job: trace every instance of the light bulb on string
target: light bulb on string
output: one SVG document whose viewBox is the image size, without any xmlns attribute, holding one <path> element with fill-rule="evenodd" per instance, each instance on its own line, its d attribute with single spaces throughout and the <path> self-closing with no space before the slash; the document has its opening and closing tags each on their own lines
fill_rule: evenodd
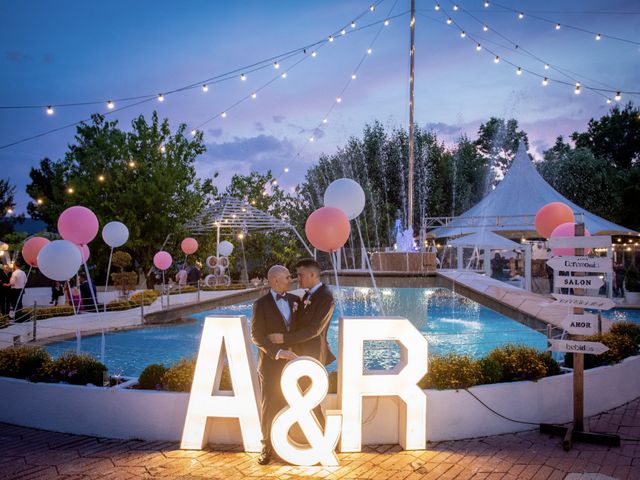
<svg viewBox="0 0 640 480">
<path fill-rule="evenodd" d="M 577 96 L 578 95 L 581 93 L 581 87 L 580 83 L 576 83 L 574 92 Z"/>
<path fill-rule="evenodd" d="M 479 42 L 476 46 L 476 51 L 481 51 L 482 47 L 480 43 Z"/>
<path fill-rule="evenodd" d="M 559 24 L 558 22 L 555 26 L 555 30 L 560 30 L 561 28 L 560 22 Z"/>
<path fill-rule="evenodd" d="M 317 52 L 315 51 L 314 50 L 311 54 L 311 56 L 315 58 L 317 56 Z"/>
<path fill-rule="evenodd" d="M 459 8 L 457 4 L 454 4 L 453 6 L 453 10 L 456 11 L 458 11 Z"/>
<path fill-rule="evenodd" d="M 44 203 L 43 199 L 39 198 L 36 201 L 36 202 L 38 205 L 42 205 Z"/>
<path fill-rule="evenodd" d="M 54 110 L 53 106 L 48 105 L 46 109 L 46 113 L 49 115 L 53 115 L 54 114 Z"/>
<path fill-rule="evenodd" d="M 597 33 L 599 34 L 596 34 L 595 39 L 597 41 L 601 40 L 602 37 L 601 34 Z"/>
<path fill-rule="evenodd" d="M 74 192 L 74 191 L 73 187 L 69 187 L 67 190 L 68 195 L 69 194 L 73 194 Z"/>
<path fill-rule="evenodd" d="M 375 5 L 373 3 L 372 5 L 370 5 L 369 9 L 372 13 L 375 9 Z"/>
<path fill-rule="evenodd" d="M 226 112 L 222 112 L 220 116 L 223 118 L 226 118 L 227 114 Z"/>
<path fill-rule="evenodd" d="M 279 69 L 280 67 L 280 65 L 278 61 L 275 61 L 274 63 L 274 67 L 275 69 Z"/>
<path fill-rule="evenodd" d="M 8 208 L 7 210 L 7 214 L 11 215 L 12 213 L 13 215 L 13 210 L 12 208 Z"/>
<path fill-rule="evenodd" d="M 241 81 L 246 81 L 246 76 L 243 72 L 240 76 Z"/>
<path fill-rule="evenodd" d="M 548 70 L 550 68 L 549 64 L 545 64 L 544 67 L 545 70 Z"/>
<path fill-rule="evenodd" d="M 345 35 L 346 34 L 346 30 L 343 28 L 341 31 L 341 35 Z"/>
<path fill-rule="evenodd" d="M 283 72 L 281 75 L 282 78 L 285 79 L 287 78 L 287 72 Z"/>
<path fill-rule="evenodd" d="M 440 5 L 436 3 L 434 7 L 435 10 L 438 11 L 440 10 Z"/>
<path fill-rule="evenodd" d="M 285 173 L 288 173 L 289 171 L 289 167 L 285 167 L 284 170 Z"/>
<path fill-rule="evenodd" d="M 327 117 L 326 119 L 325 117 L 322 121 L 323 124 L 326 124 L 328 121 Z"/>
<path fill-rule="evenodd" d="M 341 97 L 338 97 L 336 100 L 337 103 L 341 103 L 342 101 Z"/>
<path fill-rule="evenodd" d="M 447 18 L 446 22 L 449 26 L 450 25 L 452 24 L 452 20 L 451 18 Z"/>
<path fill-rule="evenodd" d="M 622 97 L 620 91 L 617 91 L 615 97 L 613 98 L 617 101 L 620 101 Z"/>
<path fill-rule="evenodd" d="M 115 106 L 113 102 L 114 101 L 109 100 L 107 103 L 107 108 L 109 109 L 113 109 Z"/>
<path fill-rule="evenodd" d="M 500 62 L 500 57 L 496 55 L 496 57 L 494 59 L 494 63 L 496 63 L 496 64 Z"/>
<path fill-rule="evenodd" d="M 191 132 L 191 135 L 194 136 L 198 133 L 197 132 L 194 128 Z"/>
<path fill-rule="evenodd" d="M 356 22 L 354 21 L 351 22 L 351 27 L 354 28 L 356 28 Z"/>
<path fill-rule="evenodd" d="M 548 82 L 548 78 L 546 77 L 544 77 L 543 81 L 542 79 L 542 84 L 543 86 L 547 86 L 549 81 Z"/>
<path fill-rule="evenodd" d="M 387 18 L 384 22 L 384 26 L 388 26 L 390 23 L 390 22 Z"/>
<path fill-rule="evenodd" d="M 334 38 L 331 34 L 328 38 L 328 39 L 329 42 L 333 42 L 334 40 Z"/>
<path fill-rule="evenodd" d="M 164 100 L 165 99 L 163 94 L 161 93 L 159 94 L 158 95 L 157 99 L 159 102 L 163 102 Z"/>
<path fill-rule="evenodd" d="M 202 87 L 202 91 L 204 92 L 208 92 L 209 88 L 207 84 L 203 84 Z"/>
<path fill-rule="evenodd" d="M 315 138 L 313 136 L 309 138 L 310 143 L 311 142 L 314 142 Z"/>
<path fill-rule="evenodd" d="M 98 177 L 98 181 L 100 182 L 104 182 L 105 180 L 105 176 L 103 175 L 99 175 Z"/>
<path fill-rule="evenodd" d="M 276 186 L 278 184 L 277 180 L 273 179 L 275 180 L 272 180 L 271 184 L 274 186 Z"/>
<path fill-rule="evenodd" d="M 521 67 L 517 67 L 516 73 L 518 76 L 522 75 L 522 71 Z"/>
<path fill-rule="evenodd" d="M 257 97 L 257 93 L 255 92 L 254 92 L 251 94 L 251 98 L 254 99 L 258 98 Z"/>
<path fill-rule="evenodd" d="M 161 145 L 159 149 L 161 153 L 166 153 L 166 149 L 165 145 Z"/>
<path fill-rule="evenodd" d="M 522 19 L 524 18 L 524 14 L 523 12 L 519 12 L 518 15 L 518 19 Z"/>
<path fill-rule="evenodd" d="M 465 38 L 466 37 L 466 33 L 465 31 L 461 31 L 460 36 L 461 38 Z"/>
<path fill-rule="evenodd" d="M 612 102 L 611 98 L 607 98 L 606 101 L 607 104 L 611 104 Z"/>
<path fill-rule="evenodd" d="M 130 160 L 128 164 L 129 168 L 134 168 L 135 166 L 135 162 L 132 160 Z"/>
<path fill-rule="evenodd" d="M 484 3 L 484 7 L 487 8 L 491 5 L 490 4 L 489 1 L 485 1 Z"/>
<path fill-rule="evenodd" d="M 487 25 L 483 25 L 483 31 L 486 32 L 490 29 L 489 28 Z"/>
<path fill-rule="evenodd" d="M 351 77 L 352 80 L 355 80 L 357 78 L 356 74 L 352 74 Z"/>
<path fill-rule="evenodd" d="M 367 54 L 372 54 L 372 48 L 368 48 L 367 50 Z"/>
</svg>

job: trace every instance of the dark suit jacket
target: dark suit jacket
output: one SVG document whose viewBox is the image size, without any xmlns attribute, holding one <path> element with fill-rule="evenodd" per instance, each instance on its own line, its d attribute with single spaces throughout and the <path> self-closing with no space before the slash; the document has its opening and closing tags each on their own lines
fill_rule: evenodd
<svg viewBox="0 0 640 480">
<path fill-rule="evenodd" d="M 274 300 L 270 290 L 266 294 L 257 300 L 253 306 L 253 312 L 251 326 L 251 333 L 253 342 L 258 348 L 258 369 L 261 377 L 275 375 L 274 379 L 279 383 L 280 373 L 286 364 L 286 360 L 276 360 L 276 354 L 281 349 L 285 349 L 288 347 L 274 344 L 268 340 L 268 335 L 274 333 L 287 333 L 285 321 Z M 291 311 L 291 323 L 293 323 L 294 313 L 294 303 L 301 303 L 297 296 L 286 293 Z"/>
<path fill-rule="evenodd" d="M 284 333 L 284 347 L 291 347 L 296 354 L 300 356 L 305 355 L 310 356 L 320 361 L 323 365 L 327 365 L 334 361 L 335 357 L 330 350 L 327 340 L 327 332 L 334 309 L 334 299 L 328 287 L 324 284 L 308 298 L 310 302 L 306 308 L 301 300 L 294 317 L 293 326 L 290 332 Z"/>
</svg>

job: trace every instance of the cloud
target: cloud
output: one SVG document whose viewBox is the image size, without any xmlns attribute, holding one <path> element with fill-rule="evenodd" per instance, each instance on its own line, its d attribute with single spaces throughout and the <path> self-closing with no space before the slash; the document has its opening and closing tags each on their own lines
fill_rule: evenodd
<svg viewBox="0 0 640 480">
<path fill-rule="evenodd" d="M 255 129 L 259 131 L 260 132 L 264 132 L 265 130 L 265 129 L 264 125 L 260 122 L 256 121 L 254 124 Z"/>
<path fill-rule="evenodd" d="M 22 63 L 30 61 L 33 59 L 31 56 L 23 52 L 17 51 L 6 51 L 5 54 L 5 58 L 10 61 L 18 63 Z"/>
<path fill-rule="evenodd" d="M 281 123 L 285 120 L 286 117 L 283 115 L 273 115 L 272 118 L 274 123 L 280 124 Z"/>
<path fill-rule="evenodd" d="M 295 155 L 295 148 L 292 142 L 287 139 L 280 139 L 270 135 L 260 135 L 252 137 L 236 137 L 229 141 L 217 143 L 207 143 L 207 150 L 196 163 L 196 167 L 199 176 L 207 178 L 212 176 L 214 172 L 219 172 L 220 176 L 215 182 L 219 189 L 224 189 L 234 174 L 246 175 L 252 171 L 265 172 L 270 169 L 275 175 L 279 175 Z"/>
</svg>

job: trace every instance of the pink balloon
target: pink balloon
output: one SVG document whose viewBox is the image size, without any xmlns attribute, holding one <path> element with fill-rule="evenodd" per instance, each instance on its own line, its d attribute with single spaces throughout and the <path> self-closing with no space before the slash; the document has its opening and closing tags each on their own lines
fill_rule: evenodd
<svg viewBox="0 0 640 480">
<path fill-rule="evenodd" d="M 27 264 L 33 267 L 37 267 L 37 256 L 43 247 L 51 241 L 43 237 L 33 237 L 25 242 L 22 248 L 22 254 L 23 258 Z"/>
<path fill-rule="evenodd" d="M 575 237 L 575 223 L 571 222 L 567 222 L 560 225 L 555 228 L 551 234 L 549 238 L 566 237 Z M 575 248 L 553 248 L 552 251 L 553 255 L 559 256 L 557 255 L 571 256 L 575 255 Z M 585 228 L 585 232 L 584 236 L 590 236 L 590 232 Z M 587 255 L 590 251 L 590 249 L 585 249 L 583 254 Z"/>
<path fill-rule="evenodd" d="M 340 209 L 333 207 L 322 207 L 313 212 L 308 218 L 305 225 L 305 233 L 310 243 L 319 250 L 327 252 L 335 251 L 344 245 L 348 238 L 350 233 L 350 225 L 349 220 L 345 213 Z"/>
<path fill-rule="evenodd" d="M 172 257 L 168 252 L 164 251 L 159 251 L 154 255 L 153 260 L 154 265 L 160 270 L 167 270 L 172 264 Z"/>
<path fill-rule="evenodd" d="M 198 243 L 194 238 L 188 237 L 181 242 L 181 249 L 187 256 L 196 252 L 198 248 Z"/>
<path fill-rule="evenodd" d="M 567 205 L 561 202 L 552 202 L 545 205 L 536 213 L 534 224 L 539 235 L 544 238 L 549 238 L 554 229 L 558 226 L 564 223 L 575 222 L 574 214 L 571 208 Z"/>
<path fill-rule="evenodd" d="M 90 255 L 90 251 L 88 246 L 86 245 L 76 245 L 80 251 L 82 256 L 82 259 L 83 263 L 86 263 Z"/>
<path fill-rule="evenodd" d="M 85 245 L 94 239 L 98 232 L 99 228 L 98 220 L 95 214 L 88 208 L 81 206 L 74 206 L 63 211 L 58 220 L 58 230 L 62 238 L 71 242 L 77 245 Z"/>
</svg>

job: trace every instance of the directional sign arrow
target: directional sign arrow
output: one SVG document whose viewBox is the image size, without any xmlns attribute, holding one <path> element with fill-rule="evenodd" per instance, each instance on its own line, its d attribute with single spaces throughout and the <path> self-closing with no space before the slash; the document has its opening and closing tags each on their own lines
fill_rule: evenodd
<svg viewBox="0 0 640 480">
<path fill-rule="evenodd" d="M 570 307 L 594 309 L 597 310 L 609 310 L 617 305 L 610 299 L 605 297 L 577 296 L 553 293 L 552 295 L 555 299 L 555 302 L 551 305 L 562 305 Z"/>
<path fill-rule="evenodd" d="M 568 353 L 578 353 L 599 355 L 609 350 L 607 346 L 599 342 L 589 342 L 565 340 L 548 340 L 548 344 L 547 351 L 563 352 Z"/>
<path fill-rule="evenodd" d="M 575 288 L 594 289 L 598 289 L 604 285 L 604 280 L 597 276 L 584 276 L 580 277 L 574 276 L 560 276 L 556 274 L 554 277 L 554 286 L 558 288 Z"/>
<path fill-rule="evenodd" d="M 597 315 L 591 314 L 585 314 L 581 315 L 571 314 L 563 319 L 562 326 L 569 334 L 580 335 L 591 335 L 598 332 L 598 324 Z"/>
<path fill-rule="evenodd" d="M 607 257 L 570 256 L 561 256 L 559 257 L 553 257 L 547 261 L 548 266 L 556 270 L 562 271 L 583 272 L 598 272 L 611 273 L 612 271 L 612 260 Z"/>
<path fill-rule="evenodd" d="M 592 236 L 588 237 L 553 237 L 548 240 L 550 248 L 599 248 L 610 247 L 612 243 L 611 236 Z"/>
</svg>

